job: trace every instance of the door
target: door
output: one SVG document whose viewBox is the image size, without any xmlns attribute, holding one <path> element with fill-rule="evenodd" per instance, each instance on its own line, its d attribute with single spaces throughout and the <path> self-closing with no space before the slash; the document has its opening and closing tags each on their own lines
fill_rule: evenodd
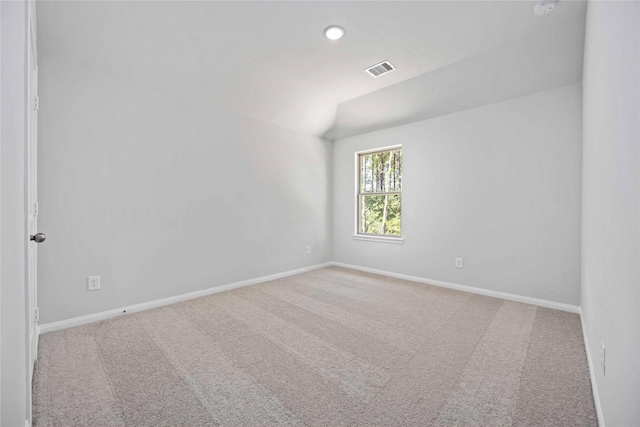
<svg viewBox="0 0 640 427">
<path fill-rule="evenodd" d="M 28 374 L 27 395 L 27 416 L 31 422 L 31 388 L 34 366 L 37 357 L 38 337 L 37 323 L 39 319 L 37 300 L 37 245 L 44 240 L 44 234 L 38 233 L 37 224 L 38 214 L 37 191 L 37 117 L 39 105 L 37 85 L 38 81 L 37 52 L 35 10 L 35 2 L 29 0 L 28 5 L 29 9 L 28 50 L 28 101 L 27 122 L 26 193 L 27 237 L 29 241 L 26 257 L 27 265 L 26 271 L 27 275 L 26 285 L 27 317 L 27 370 Z"/>
</svg>

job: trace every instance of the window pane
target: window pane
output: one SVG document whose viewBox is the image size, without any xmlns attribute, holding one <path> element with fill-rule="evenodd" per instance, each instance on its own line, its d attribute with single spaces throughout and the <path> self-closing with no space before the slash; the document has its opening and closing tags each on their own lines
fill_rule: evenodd
<svg viewBox="0 0 640 427">
<path fill-rule="evenodd" d="M 360 166 L 361 170 L 360 179 L 360 192 L 373 192 L 372 184 L 373 186 L 372 173 L 372 155 L 360 155 Z"/>
<path fill-rule="evenodd" d="M 377 192 L 375 193 L 388 192 L 401 192 L 402 154 L 401 150 L 394 150 L 385 152 L 362 155 L 360 157 L 360 192 L 364 193 Z"/>
<path fill-rule="evenodd" d="M 368 234 L 401 235 L 401 199 L 400 195 L 374 195 L 376 196 L 363 195 L 360 199 L 360 233 Z"/>
<path fill-rule="evenodd" d="M 391 152 L 389 163 L 389 186 L 388 191 L 401 191 L 401 151 L 397 150 Z"/>
<path fill-rule="evenodd" d="M 387 165 L 386 158 L 390 154 L 387 152 L 385 153 L 375 153 L 374 158 L 375 176 L 374 174 L 375 182 L 375 192 L 384 192 L 386 187 L 385 183 L 386 179 L 385 169 Z"/>
</svg>

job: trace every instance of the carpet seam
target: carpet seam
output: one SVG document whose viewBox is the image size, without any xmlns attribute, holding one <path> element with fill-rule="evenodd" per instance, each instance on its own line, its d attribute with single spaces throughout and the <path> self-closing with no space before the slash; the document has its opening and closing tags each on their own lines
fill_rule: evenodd
<svg viewBox="0 0 640 427">
<path fill-rule="evenodd" d="M 315 368 L 316 363 L 292 349 L 288 349 L 272 339 L 264 332 L 246 322 L 240 317 L 224 307 L 220 308 L 225 311 L 250 328 L 254 330 L 254 332 L 262 336 L 278 347 L 302 361 L 304 365 L 309 367 L 326 381 L 336 385 L 343 392 L 347 393 L 340 382 L 330 377 L 328 377 L 319 372 Z M 352 357 L 347 360 L 359 359 L 362 363 L 373 366 L 352 353 L 346 352 Z M 325 344 L 322 340 L 319 344 L 323 344 L 334 350 L 338 350 L 333 345 Z"/>
<path fill-rule="evenodd" d="M 419 355 L 422 348 L 429 343 L 424 342 L 420 347 L 402 366 L 402 367 L 397 370 L 378 393 L 372 398 L 372 402 L 367 406 L 366 410 L 368 410 L 371 406 L 375 404 L 375 400 L 379 397 L 393 380 L 401 373 L 404 368 Z M 452 317 L 467 304 L 459 304 L 461 305 L 445 319 L 439 328 L 433 331 L 432 335 L 437 334 L 441 329 L 445 327 L 451 317 Z M 467 301 L 467 303 L 471 300 L 476 298 L 472 295 Z M 481 337 L 478 342 L 483 338 Z M 486 329 L 485 332 L 486 335 Z"/>
<path fill-rule="evenodd" d="M 406 354 L 410 356 L 413 356 L 410 351 L 398 346 L 395 344 L 384 339 L 361 330 L 351 325 L 340 322 L 333 318 L 320 313 L 314 312 L 306 308 L 291 302 L 282 299 L 275 295 L 266 293 L 262 290 L 258 290 L 259 293 L 276 299 L 282 303 L 290 305 L 298 309 L 316 316 L 318 316 L 330 322 L 334 322 L 343 327 L 351 329 L 354 331 L 360 332 L 367 336 L 372 338 L 372 339 L 381 341 L 388 345 L 401 354 Z M 306 333 L 310 334 L 319 339 L 325 340 L 314 332 L 308 331 L 303 329 Z M 275 312 L 271 313 L 284 321 L 289 321 Z M 388 370 L 387 368 L 380 366 L 374 363 L 373 364 L 384 370 Z M 342 350 L 348 352 L 350 351 L 342 347 L 339 348 Z M 238 296 L 248 301 L 251 301 L 240 295 Z M 357 357 L 361 356 L 355 355 Z"/>
<path fill-rule="evenodd" d="M 380 302 L 370 301 L 354 296 L 343 295 L 333 290 L 324 288 L 310 283 L 308 286 L 314 289 L 326 292 L 337 297 L 372 305 L 372 306 L 381 307 L 393 311 L 401 311 L 391 306 L 386 306 Z M 343 283 L 336 282 L 329 279 L 325 279 L 311 276 L 316 281 L 334 285 L 347 290 L 351 290 L 364 293 L 365 291 L 357 287 L 351 287 Z M 470 296 L 467 296 L 465 292 L 449 289 L 445 289 L 444 288 L 446 295 L 461 295 L 465 298 L 464 302 L 468 301 Z M 388 298 L 397 304 L 409 304 L 399 299 L 391 297 Z M 413 314 L 409 313 L 408 316 L 419 320 L 424 315 L 418 314 Z M 387 298 L 386 296 L 375 293 L 371 295 L 381 298 Z M 447 316 L 447 312 L 442 312 L 435 310 L 435 312 Z M 315 273 L 313 271 L 307 274 Z M 416 308 L 420 307 L 419 303 Z"/>
<path fill-rule="evenodd" d="M 321 313 L 314 312 L 294 302 L 290 303 L 302 309 L 330 319 L 344 326 L 346 326 L 368 335 L 374 338 L 380 339 L 402 351 L 412 353 L 415 351 L 406 348 L 385 338 L 377 336 L 367 331 L 352 325 L 347 324 L 339 319 L 334 317 L 325 315 Z M 286 289 L 299 295 L 326 305 L 330 305 L 314 298 L 298 292 L 294 289 Z M 358 313 L 354 313 L 348 310 L 340 309 L 352 314 L 359 315 Z M 279 298 L 276 294 L 274 297 Z"/>
<path fill-rule="evenodd" d="M 138 321 L 154 342 L 156 346 L 165 357 L 169 363 L 178 373 L 190 387 L 190 389 L 195 396 L 205 408 L 209 414 L 211 413 L 210 407 L 212 403 L 204 394 L 201 383 L 193 379 L 193 376 L 188 373 L 184 366 L 185 362 L 181 357 L 173 352 L 169 353 L 169 349 L 165 350 L 159 343 L 159 338 L 156 333 L 149 329 L 145 323 L 145 322 L 138 319 Z M 223 424 L 214 419 L 211 414 L 210 416 L 214 425 L 218 426 L 222 426 Z M 195 392 L 192 382 L 195 382 L 198 386 Z M 174 363 L 172 359 L 177 359 L 179 366 Z"/>
<path fill-rule="evenodd" d="M 339 297 L 346 298 L 370 304 L 376 306 L 386 308 L 391 310 L 395 310 L 394 308 L 390 308 L 379 302 L 368 301 L 364 299 L 353 296 L 342 295 L 330 289 L 326 289 L 312 284 L 308 285 L 315 289 L 321 290 L 330 293 Z M 366 292 L 360 289 L 350 287 L 347 285 L 326 279 L 318 278 L 313 278 L 317 281 L 335 285 L 345 289 L 351 289 L 360 292 Z M 447 289 L 452 292 L 447 292 L 447 294 L 455 295 L 458 294 L 464 294 L 464 292 L 450 289 Z M 390 298 L 395 302 L 399 304 L 404 304 L 405 302 L 401 300 L 394 298 Z M 372 295 L 385 298 L 384 296 L 373 293 Z M 410 314 L 410 316 L 419 318 L 421 315 L 414 315 Z"/>
<path fill-rule="evenodd" d="M 531 334 L 537 311 L 537 307 L 532 307 L 533 312 L 527 316 L 522 318 L 518 328 L 519 332 L 514 346 L 518 349 L 517 341 L 526 342 L 525 348 L 520 347 L 520 357 L 516 357 L 518 353 L 510 353 L 516 354 L 515 358 L 520 359 L 520 365 L 514 373 L 513 388 L 515 397 L 518 396 L 521 373 L 524 368 L 531 340 Z M 469 364 L 472 364 L 477 351 L 483 343 L 484 338 L 492 327 L 501 308 L 505 307 L 505 304 L 511 303 L 519 306 L 521 303 L 507 301 L 503 301 L 496 312 L 492 319 L 489 323 L 487 329 L 479 341 L 471 356 L 462 376 L 461 380 L 464 381 L 464 377 L 467 376 L 467 371 Z M 510 399 L 510 404 L 502 405 L 506 408 L 505 415 L 509 422 L 504 424 L 500 423 L 498 425 L 513 425 L 513 421 L 517 405 L 517 399 Z M 530 322 L 526 322 L 529 315 L 531 317 Z M 448 405 L 445 405 L 444 411 Z M 528 328 L 525 326 L 529 324 Z"/>
<path fill-rule="evenodd" d="M 535 321 L 538 315 L 539 311 L 539 307 L 536 306 L 535 315 L 532 324 L 531 328 L 531 332 L 529 336 L 529 342 L 527 346 L 527 350 L 526 355 L 524 359 L 524 363 L 522 365 L 520 369 L 518 380 L 518 389 L 516 397 L 514 400 L 514 404 L 513 408 L 514 416 L 520 401 L 521 395 L 521 388 L 522 376 L 527 363 L 527 359 L 529 358 L 529 352 L 533 341 L 532 339 L 532 335 L 535 324 Z M 512 422 L 514 417 L 512 416 Z"/>
<path fill-rule="evenodd" d="M 470 357 L 466 361 L 463 368 L 458 378 L 458 380 L 462 377 L 465 371 L 469 365 L 472 359 L 472 355 L 474 354 L 487 332 L 491 323 L 492 322 L 501 306 L 503 305 L 505 300 L 498 299 L 502 302 L 496 306 L 490 321 L 488 321 L 486 326 L 483 332 L 477 340 Z M 439 419 L 445 409 L 451 398 L 451 394 L 449 394 L 445 402 L 442 406 L 438 412 L 437 416 L 432 421 Z M 471 298 L 473 299 L 483 297 L 478 295 Z M 485 297 L 486 298 L 494 298 L 492 297 Z"/>
<path fill-rule="evenodd" d="M 413 355 L 416 351 L 400 345 L 383 337 L 380 337 L 360 328 L 345 323 L 339 319 L 334 317 L 324 315 L 320 313 L 315 313 L 324 316 L 337 322 L 345 326 L 350 327 L 361 332 L 370 336 L 384 341 L 400 350 L 404 351 Z M 278 284 L 278 287 L 283 288 L 304 297 L 321 303 L 326 305 L 330 305 L 329 304 L 299 292 L 294 289 L 289 289 L 286 285 Z M 351 314 L 357 315 L 382 323 L 382 321 L 374 319 L 368 316 L 361 315 L 361 314 L 352 312 L 352 311 L 337 307 L 338 309 L 342 310 Z M 307 311 L 311 311 L 300 305 L 296 303 L 291 303 Z M 384 324 L 391 327 L 395 327 L 395 326 L 386 323 Z M 422 338 L 418 336 L 417 338 Z"/>
<path fill-rule="evenodd" d="M 107 372 L 105 368 L 105 362 L 104 357 L 101 346 L 98 343 L 96 334 L 98 329 L 102 327 L 106 322 L 100 322 L 91 326 L 92 338 L 95 343 L 99 360 L 100 360 L 100 368 L 103 372 L 107 380 L 109 387 L 109 392 L 118 409 L 119 418 L 123 426 L 125 425 L 125 421 L 123 407 L 122 403 L 120 398 L 117 398 L 114 389 L 110 376 Z"/>
<path fill-rule="evenodd" d="M 253 375 L 248 372 L 241 366 L 227 355 L 224 351 L 220 350 L 220 352 L 225 359 L 233 366 L 240 371 L 260 390 L 267 392 L 277 397 L 278 402 L 292 415 L 305 426 L 308 427 L 310 426 L 290 407 L 282 400 L 280 399 L 278 394 L 267 385 L 257 380 Z M 191 322 L 189 318 L 185 316 L 180 310 L 176 310 L 176 314 L 197 330 L 200 331 L 198 327 Z M 211 342 L 212 338 L 205 334 L 202 334 Z"/>
<path fill-rule="evenodd" d="M 329 289 L 325 289 L 314 285 L 309 285 L 314 289 L 329 293 L 329 294 L 345 299 L 371 305 L 375 307 L 378 307 L 397 312 L 400 311 L 392 307 L 387 307 L 379 302 L 375 302 L 367 301 L 363 299 L 357 297 L 342 295 L 341 294 Z M 339 283 L 331 282 L 326 280 L 320 279 L 314 279 L 316 280 L 342 287 L 342 288 L 347 289 L 353 289 Z M 429 333 L 425 334 L 410 332 L 410 333 L 420 337 L 424 338 L 428 337 Z M 423 315 L 418 315 L 408 314 L 409 317 L 418 320 Z M 397 300 L 393 300 L 397 303 L 402 303 L 404 302 Z M 397 327 L 392 324 L 387 323 L 388 326 Z M 362 315 L 366 317 L 370 317 L 371 316 Z"/>
<path fill-rule="evenodd" d="M 372 400 L 375 400 L 378 396 L 380 394 L 386 389 L 389 384 L 411 361 L 415 359 L 422 349 L 422 348 L 429 343 L 424 342 L 420 347 L 402 366 L 402 367 L 395 371 L 391 379 L 385 384 L 383 388 Z M 453 316 L 467 304 L 461 304 L 458 308 L 448 316 L 438 328 L 432 332 L 432 335 L 436 334 L 448 323 L 449 319 Z"/>
</svg>

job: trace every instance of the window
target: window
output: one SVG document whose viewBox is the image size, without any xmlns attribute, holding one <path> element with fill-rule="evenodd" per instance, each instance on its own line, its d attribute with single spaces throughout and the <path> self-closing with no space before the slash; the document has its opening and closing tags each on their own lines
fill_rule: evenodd
<svg viewBox="0 0 640 427">
<path fill-rule="evenodd" d="M 397 146 L 375 151 L 357 153 L 358 168 L 357 217 L 357 235 L 364 236 L 393 237 L 397 238 L 401 237 L 401 198 L 402 176 L 402 148 Z"/>
</svg>

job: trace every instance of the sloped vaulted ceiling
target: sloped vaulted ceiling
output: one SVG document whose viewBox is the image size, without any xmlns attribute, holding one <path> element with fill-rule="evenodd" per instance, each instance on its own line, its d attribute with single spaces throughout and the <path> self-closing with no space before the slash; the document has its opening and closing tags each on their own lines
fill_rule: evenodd
<svg viewBox="0 0 640 427">
<path fill-rule="evenodd" d="M 561 1 L 554 12 L 541 18 L 533 15 L 534 1 L 442 1 L 408 2 L 398 1 L 196 2 L 184 1 L 162 2 L 126 1 L 38 2 L 39 53 L 78 63 L 184 96 L 203 96 L 224 109 L 307 133 L 335 138 L 433 116 L 581 81 L 585 4 L 577 1 Z M 388 59 L 399 69 L 375 80 L 363 71 L 366 67 Z M 345 38 L 332 42 L 323 37 L 323 29 L 334 23 L 346 29 Z"/>
</svg>

